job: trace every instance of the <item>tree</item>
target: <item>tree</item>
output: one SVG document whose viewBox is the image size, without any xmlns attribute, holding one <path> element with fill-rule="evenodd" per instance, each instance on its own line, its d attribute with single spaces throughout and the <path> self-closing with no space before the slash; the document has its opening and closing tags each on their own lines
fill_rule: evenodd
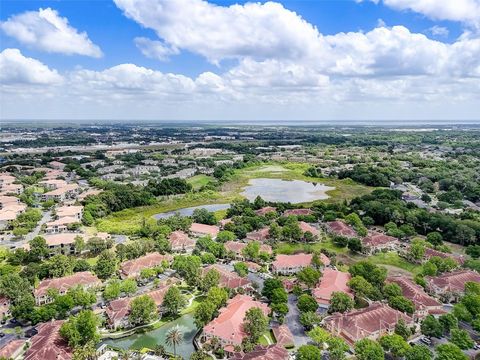
<svg viewBox="0 0 480 360">
<path fill-rule="evenodd" d="M 212 358 L 208 354 L 202 350 L 198 350 L 194 352 L 190 355 L 190 360 L 208 360 Z"/>
<path fill-rule="evenodd" d="M 72 274 L 73 270 L 74 263 L 70 257 L 63 255 L 59 254 L 50 258 L 48 262 L 48 272 L 50 277 L 61 277 L 66 276 Z"/>
<path fill-rule="evenodd" d="M 81 253 L 85 250 L 86 246 L 84 239 L 80 236 L 76 236 L 74 240 L 74 248 L 76 253 Z"/>
<path fill-rule="evenodd" d="M 121 293 L 120 281 L 115 279 L 106 284 L 106 285 L 103 291 L 103 298 L 108 301 L 115 299 L 119 297 Z"/>
<path fill-rule="evenodd" d="M 200 329 L 204 327 L 207 323 L 211 321 L 216 310 L 216 307 L 212 302 L 204 300 L 206 301 L 201 302 L 196 308 L 194 312 L 194 322 L 197 328 Z"/>
<path fill-rule="evenodd" d="M 274 289 L 271 298 L 271 303 L 274 304 L 284 303 L 284 304 L 288 302 L 288 294 L 284 288 L 282 287 L 283 288 L 278 288 Z"/>
<path fill-rule="evenodd" d="M 377 290 L 374 286 L 361 276 L 356 276 L 349 279 L 348 285 L 355 293 L 357 297 L 366 297 L 374 300 L 379 299 L 381 295 L 378 289 Z"/>
<path fill-rule="evenodd" d="M 210 225 L 215 225 L 217 222 L 215 215 L 204 208 L 197 208 L 199 209 L 195 209 L 192 215 L 193 221 L 197 223 L 205 224 Z"/>
<path fill-rule="evenodd" d="M 248 336 L 252 343 L 257 343 L 260 336 L 268 330 L 268 319 L 263 313 L 261 309 L 256 307 L 253 307 L 246 312 L 245 317 L 243 323 L 243 329 Z"/>
<path fill-rule="evenodd" d="M 266 297 L 267 299 L 271 300 L 273 291 L 277 288 L 281 288 L 283 289 L 284 287 L 280 279 L 276 278 L 269 278 L 264 281 L 264 285 L 262 291 L 262 295 Z"/>
<path fill-rule="evenodd" d="M 164 297 L 162 305 L 165 309 L 166 313 L 174 316 L 178 316 L 179 312 L 187 305 L 187 301 L 185 297 L 176 286 L 171 286 L 167 291 Z"/>
<path fill-rule="evenodd" d="M 260 243 L 256 241 L 252 241 L 254 242 L 249 242 L 242 250 L 242 254 L 246 259 L 255 260 L 259 257 L 260 249 Z"/>
<path fill-rule="evenodd" d="M 425 252 L 426 248 L 425 243 L 423 240 L 415 239 L 413 240 L 412 240 L 409 252 L 410 257 L 415 261 L 419 261 L 423 259 Z"/>
<path fill-rule="evenodd" d="M 131 324 L 136 325 L 142 325 L 148 323 L 154 319 L 157 314 L 157 307 L 154 301 L 150 296 L 146 295 L 142 295 L 137 297 L 133 299 L 130 305 L 130 309 L 129 320 Z"/>
<path fill-rule="evenodd" d="M 218 286 L 220 279 L 220 275 L 218 271 L 214 269 L 212 269 L 207 272 L 203 278 L 200 283 L 200 288 L 203 292 L 207 292 L 210 289 L 215 286 Z"/>
<path fill-rule="evenodd" d="M 77 286 L 70 288 L 67 293 L 72 299 L 75 306 L 80 306 L 84 308 L 86 308 L 92 305 L 96 302 L 96 295 L 94 291 L 87 290 L 83 287 L 81 285 L 77 285 Z"/>
<path fill-rule="evenodd" d="M 193 255 L 179 255 L 175 257 L 172 265 L 172 269 L 176 270 L 181 277 L 183 277 L 189 286 L 196 286 L 199 282 L 200 278 L 201 258 L 197 256 Z"/>
<path fill-rule="evenodd" d="M 303 345 L 299 347 L 299 348 L 296 355 L 296 360 L 314 360 L 321 359 L 322 357 L 321 351 L 315 346 L 311 345 Z"/>
<path fill-rule="evenodd" d="M 402 336 L 403 339 L 406 340 L 412 335 L 412 332 L 403 319 L 400 319 L 395 326 L 395 331 L 394 329 L 395 334 Z"/>
<path fill-rule="evenodd" d="M 166 341 L 167 345 L 172 346 L 174 350 L 174 355 L 176 358 L 176 347 L 183 342 L 184 338 L 182 333 L 178 327 L 174 327 L 176 328 L 173 328 L 167 333 L 165 341 Z"/>
<path fill-rule="evenodd" d="M 305 267 L 297 273 L 297 279 L 301 282 L 308 286 L 310 288 L 311 288 L 315 287 L 319 280 L 321 276 L 321 272 L 311 267 Z"/>
<path fill-rule="evenodd" d="M 207 296 L 207 301 L 211 301 L 215 306 L 217 309 L 223 306 L 225 306 L 229 297 L 228 290 L 225 288 L 215 287 L 213 287 L 208 291 Z"/>
<path fill-rule="evenodd" d="M 435 350 L 436 350 L 436 355 L 435 360 L 469 360 L 468 356 L 464 354 L 460 348 L 456 345 L 451 343 L 445 343 L 447 344 L 442 344 L 437 346 Z"/>
<path fill-rule="evenodd" d="M 77 316 L 71 317 L 64 323 L 60 329 L 60 335 L 73 347 L 83 346 L 91 342 L 96 343 L 100 338 L 97 331 L 98 320 L 95 314 L 90 310 L 82 310 Z"/>
<path fill-rule="evenodd" d="M 348 240 L 347 246 L 350 251 L 354 252 L 359 253 L 362 251 L 363 247 L 361 240 L 357 238 L 352 238 Z"/>
<path fill-rule="evenodd" d="M 382 287 L 384 283 L 387 276 L 387 270 L 372 263 L 367 260 L 363 260 L 365 261 L 360 261 L 350 266 L 349 271 L 352 276 L 353 277 L 357 276 L 361 276 L 375 287 L 380 288 Z"/>
<path fill-rule="evenodd" d="M 417 345 L 410 347 L 405 356 L 405 360 L 431 360 L 433 359 L 433 355 L 429 348 L 427 346 L 423 345 Z"/>
<path fill-rule="evenodd" d="M 41 261 L 42 260 L 49 256 L 49 248 L 44 238 L 40 236 L 35 236 L 29 243 L 29 257 L 30 261 L 35 262 Z"/>
<path fill-rule="evenodd" d="M 464 350 L 472 348 L 475 344 L 466 330 L 462 329 L 457 329 L 455 328 L 451 330 L 451 332 L 450 341 L 454 344 L 458 346 L 459 348 Z"/>
<path fill-rule="evenodd" d="M 115 273 L 117 266 L 117 259 L 114 252 L 109 250 L 105 250 L 99 255 L 98 260 L 95 266 L 95 272 L 99 278 L 103 279 L 107 279 Z"/>
<path fill-rule="evenodd" d="M 388 283 L 390 284 L 386 284 L 383 288 L 383 293 L 387 299 L 388 298 L 398 296 L 402 296 L 402 291 L 399 285 L 395 283 Z"/>
<path fill-rule="evenodd" d="M 445 314 L 444 314 L 439 317 L 439 321 L 442 326 L 443 330 L 443 332 L 448 334 L 452 329 L 458 328 L 458 320 L 453 314 L 449 313 Z"/>
<path fill-rule="evenodd" d="M 354 348 L 356 356 L 358 360 L 384 360 L 384 352 L 382 347 L 376 341 L 365 338 L 355 343 Z"/>
<path fill-rule="evenodd" d="M 302 312 L 314 312 L 318 309 L 318 305 L 315 299 L 310 295 L 306 294 L 302 294 L 298 299 L 297 301 L 297 305 L 298 309 Z"/>
<path fill-rule="evenodd" d="M 342 360 L 346 359 L 345 353 L 349 350 L 349 346 L 347 344 L 342 338 L 334 336 L 332 336 L 327 340 L 329 356 L 330 360 Z"/>
<path fill-rule="evenodd" d="M 437 338 L 441 337 L 443 332 L 443 328 L 439 321 L 433 316 L 429 315 L 422 321 L 421 326 L 421 333 L 426 336 L 437 337 Z"/>
<path fill-rule="evenodd" d="M 415 307 L 412 301 L 408 299 L 403 296 L 393 296 L 388 299 L 388 302 L 391 307 L 405 313 L 411 314 L 415 311 Z"/>
<path fill-rule="evenodd" d="M 122 292 L 128 296 L 129 296 L 136 293 L 138 288 L 137 283 L 135 279 L 124 279 L 120 284 L 120 288 L 121 292 Z"/>
<path fill-rule="evenodd" d="M 273 314 L 274 312 L 277 317 L 277 320 L 281 323 L 283 323 L 285 316 L 288 314 L 289 310 L 288 305 L 285 303 L 273 303 L 270 305 L 270 309 L 271 307 Z"/>
<path fill-rule="evenodd" d="M 330 339 L 331 335 L 329 332 L 324 329 L 320 327 L 315 327 L 307 333 L 308 337 L 310 337 L 316 344 L 319 348 L 324 349 L 325 345 L 329 339 Z"/>
<path fill-rule="evenodd" d="M 305 329 L 305 330 L 309 330 L 320 324 L 321 320 L 321 318 L 315 313 L 317 312 L 304 312 L 300 314 L 300 316 L 299 320 Z"/>
<path fill-rule="evenodd" d="M 236 239 L 236 235 L 232 232 L 230 231 L 224 230 L 219 232 L 216 238 L 216 241 L 223 243 L 230 241 L 234 241 Z"/>
<path fill-rule="evenodd" d="M 329 310 L 328 308 L 329 313 L 333 313 L 338 312 L 342 313 L 351 310 L 354 306 L 354 302 L 352 298 L 345 293 L 341 292 L 333 292 L 331 296 L 330 305 Z"/>
<path fill-rule="evenodd" d="M 406 354 L 410 348 L 410 345 L 399 335 L 394 334 L 392 335 L 386 335 L 380 338 L 380 344 L 385 351 L 389 353 L 395 358 L 403 358 Z"/>
<path fill-rule="evenodd" d="M 426 236 L 428 242 L 435 246 L 440 245 L 442 244 L 443 240 L 443 239 L 442 235 L 438 232 L 431 232 L 427 234 L 427 238 Z"/>
<path fill-rule="evenodd" d="M 242 262 L 238 262 L 234 264 L 234 269 L 237 274 L 241 277 L 246 277 L 248 274 L 248 268 L 246 264 Z"/>
</svg>

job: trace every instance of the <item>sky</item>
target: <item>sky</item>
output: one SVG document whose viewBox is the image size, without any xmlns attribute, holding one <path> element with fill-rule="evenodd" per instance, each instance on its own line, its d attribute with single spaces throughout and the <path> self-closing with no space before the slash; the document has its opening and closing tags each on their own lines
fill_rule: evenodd
<svg viewBox="0 0 480 360">
<path fill-rule="evenodd" d="M 319 120 L 340 123 L 347 120 L 388 121 L 399 123 L 406 121 L 448 120 L 454 122 L 480 120 L 480 0 L 285 0 L 252 2 L 212 0 L 62 0 L 54 1 L 2 0 L 0 4 L 0 119 L 93 120 L 246 120 L 250 121 L 275 120 L 290 121 Z"/>
</svg>

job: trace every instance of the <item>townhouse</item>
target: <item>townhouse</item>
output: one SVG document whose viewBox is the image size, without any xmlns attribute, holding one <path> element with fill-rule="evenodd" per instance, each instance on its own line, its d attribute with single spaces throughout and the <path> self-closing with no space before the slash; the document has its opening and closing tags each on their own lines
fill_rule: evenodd
<svg viewBox="0 0 480 360">
<path fill-rule="evenodd" d="M 241 288 L 247 291 L 250 291 L 252 286 L 251 282 L 246 278 L 242 278 L 236 273 L 229 270 L 224 266 L 217 264 L 213 264 L 206 267 L 201 270 L 201 276 L 204 277 L 209 271 L 214 270 L 218 272 L 220 276 L 219 282 L 219 286 L 228 288 L 233 290 Z"/>
<path fill-rule="evenodd" d="M 295 274 L 304 268 L 310 266 L 312 261 L 313 256 L 312 254 L 298 253 L 300 254 L 288 255 L 277 255 L 276 260 L 272 264 L 272 271 L 275 273 L 285 275 L 290 275 Z M 324 266 L 330 266 L 330 259 L 322 253 L 319 255 L 320 259 Z"/>
<path fill-rule="evenodd" d="M 218 226 L 212 225 L 208 225 L 197 223 L 192 223 L 192 224 L 189 230 L 192 235 L 195 236 L 199 237 L 204 236 L 209 236 L 213 239 L 215 239 L 218 234 L 220 230 Z"/>
<path fill-rule="evenodd" d="M 242 261 L 246 260 L 243 254 L 243 250 L 247 245 L 248 244 L 236 241 L 229 241 L 224 244 L 224 246 L 227 252 L 231 252 L 233 253 L 236 260 L 240 260 Z M 260 244 L 260 252 L 264 252 L 270 255 L 274 254 L 273 253 L 272 248 L 268 245 L 264 244 Z"/>
<path fill-rule="evenodd" d="M 480 283 L 480 274 L 471 270 L 464 269 L 442 274 L 436 276 L 426 276 L 425 279 L 427 283 L 427 291 L 431 294 L 445 302 L 454 302 L 459 300 L 465 293 L 465 284 L 468 282 L 473 282 Z"/>
<path fill-rule="evenodd" d="M 127 261 L 120 264 L 120 275 L 122 279 L 129 278 L 134 278 L 139 277 L 142 270 L 145 269 L 154 268 L 162 265 L 163 262 L 171 263 L 173 257 L 169 254 L 164 255 L 157 252 L 153 252 L 139 258 Z"/>
<path fill-rule="evenodd" d="M 170 244 L 172 251 L 177 252 L 184 252 L 191 253 L 195 248 L 196 244 L 196 240 L 189 237 L 185 232 L 181 231 L 174 231 L 169 235 L 168 240 Z"/>
<path fill-rule="evenodd" d="M 38 333 L 31 338 L 30 346 L 25 355 L 23 360 L 69 360 L 73 358 L 73 350 L 69 347 L 67 342 L 60 334 L 60 329 L 64 322 L 64 320 L 52 320 L 48 322 L 40 324 L 37 328 Z"/>
<path fill-rule="evenodd" d="M 320 307 L 325 308 L 329 308 L 331 299 L 334 292 L 341 292 L 346 294 L 353 299 L 354 295 L 350 288 L 348 287 L 347 283 L 351 278 L 351 274 L 328 268 L 325 268 L 323 272 L 319 283 L 316 288 L 312 291 L 312 295 L 318 303 Z"/>
</svg>

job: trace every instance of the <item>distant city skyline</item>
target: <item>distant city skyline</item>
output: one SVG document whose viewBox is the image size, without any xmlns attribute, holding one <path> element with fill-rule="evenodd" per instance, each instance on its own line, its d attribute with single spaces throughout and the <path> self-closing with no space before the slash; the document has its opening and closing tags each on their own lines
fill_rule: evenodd
<svg viewBox="0 0 480 360">
<path fill-rule="evenodd" d="M 280 121 L 294 124 L 311 121 L 322 123 L 395 124 L 416 120 L 420 124 L 480 122 L 480 0 L 377 0 L 248 2 L 242 1 L 200 0 L 25 1 L 3 0 L 0 5 L 0 120 L 22 119 L 62 121 L 139 120 L 260 123 Z"/>
</svg>

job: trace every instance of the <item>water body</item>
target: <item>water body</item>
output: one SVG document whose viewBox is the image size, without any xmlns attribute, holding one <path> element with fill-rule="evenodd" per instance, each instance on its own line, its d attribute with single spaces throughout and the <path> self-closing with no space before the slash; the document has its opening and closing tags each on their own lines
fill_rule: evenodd
<svg viewBox="0 0 480 360">
<path fill-rule="evenodd" d="M 261 178 L 250 180 L 248 185 L 241 194 L 251 201 L 255 199 L 257 196 L 261 196 L 264 200 L 274 202 L 282 202 L 299 203 L 310 202 L 316 200 L 323 200 L 329 198 L 325 191 L 333 190 L 336 188 L 320 184 L 297 180 L 286 180 L 276 179 Z"/>
<path fill-rule="evenodd" d="M 145 348 L 153 349 L 157 345 L 161 345 L 165 346 L 166 350 L 173 353 L 173 347 L 168 346 L 165 341 L 166 335 L 171 329 L 177 326 L 184 336 L 184 341 L 176 347 L 177 355 L 181 355 L 184 359 L 188 359 L 195 350 L 193 344 L 193 339 L 197 331 L 194 323 L 193 314 L 186 314 L 173 321 L 168 323 L 157 329 L 143 333 L 134 334 L 120 339 L 108 339 L 103 342 L 116 348 L 138 350 Z"/>
<path fill-rule="evenodd" d="M 212 212 L 229 209 L 230 205 L 231 204 L 212 204 L 208 205 L 204 205 L 198 206 L 179 209 L 172 211 L 157 214 L 153 215 L 154 218 L 158 220 L 159 219 L 169 218 L 169 217 L 173 216 L 178 213 L 182 216 L 191 216 L 196 209 L 205 209 L 209 211 L 210 212 Z"/>
</svg>

